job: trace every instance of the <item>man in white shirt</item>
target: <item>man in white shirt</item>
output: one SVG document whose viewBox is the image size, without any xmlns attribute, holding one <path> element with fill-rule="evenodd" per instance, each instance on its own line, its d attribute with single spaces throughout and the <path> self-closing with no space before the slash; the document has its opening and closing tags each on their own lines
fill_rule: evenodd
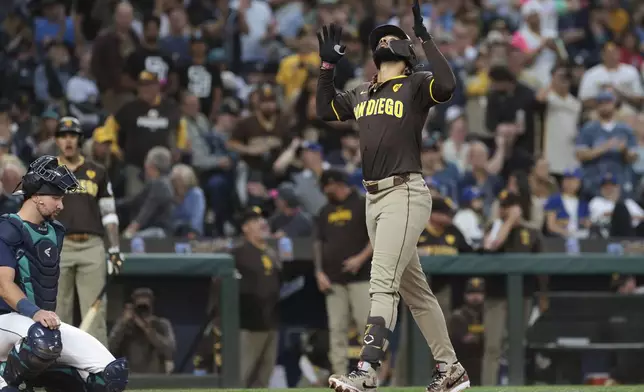
<svg viewBox="0 0 644 392">
<path fill-rule="evenodd" d="M 629 115 L 637 113 L 637 109 L 644 101 L 644 90 L 638 70 L 631 65 L 620 63 L 620 50 L 613 42 L 607 42 L 602 49 L 602 63 L 595 66 L 586 71 L 581 81 L 578 97 L 583 101 L 584 107 L 592 109 L 596 106 L 595 98 L 604 90 L 611 90 L 619 99 L 623 103 L 622 107 L 623 113 Z"/>
<path fill-rule="evenodd" d="M 600 190 L 600 195 L 593 198 L 590 203 L 589 207 L 591 220 L 593 224 L 605 227 L 610 226 L 610 236 L 628 236 L 634 233 L 632 229 L 639 225 L 644 219 L 644 210 L 632 199 L 628 198 L 620 201 L 621 193 L 621 188 L 617 183 L 617 179 L 613 174 L 607 173 L 602 178 Z"/>
<path fill-rule="evenodd" d="M 484 236 L 483 226 L 484 222 L 483 208 L 484 204 L 483 194 L 479 188 L 475 187 L 468 187 L 463 190 L 460 202 L 462 206 L 455 215 L 453 219 L 453 223 L 461 232 L 470 246 L 475 249 L 479 248 Z"/>
</svg>

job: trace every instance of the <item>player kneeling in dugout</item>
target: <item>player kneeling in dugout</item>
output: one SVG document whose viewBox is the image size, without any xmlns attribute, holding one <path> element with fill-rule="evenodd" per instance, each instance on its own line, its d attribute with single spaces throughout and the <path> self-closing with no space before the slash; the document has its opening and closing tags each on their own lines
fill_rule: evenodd
<svg viewBox="0 0 644 392">
<path fill-rule="evenodd" d="M 18 214 L 0 215 L 0 392 L 16 392 L 42 386 L 49 392 L 120 392 L 125 390 L 128 380 L 128 367 L 126 359 L 117 359 L 94 337 L 70 325 L 63 323 L 55 313 L 60 267 L 60 254 L 66 229 L 54 218 L 63 208 L 63 195 L 81 189 L 79 182 L 70 170 L 64 165 L 59 166 L 55 156 L 43 156 L 32 163 L 22 181 L 21 194 L 25 197 Z"/>
</svg>

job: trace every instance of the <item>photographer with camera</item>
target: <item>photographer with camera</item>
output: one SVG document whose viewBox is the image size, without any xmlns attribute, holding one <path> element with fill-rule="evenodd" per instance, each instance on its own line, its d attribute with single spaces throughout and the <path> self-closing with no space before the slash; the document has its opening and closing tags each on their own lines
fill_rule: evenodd
<svg viewBox="0 0 644 392">
<path fill-rule="evenodd" d="M 109 337 L 109 349 L 116 356 L 128 358 L 130 373 L 171 373 L 174 367 L 172 359 L 176 349 L 176 343 L 173 329 L 169 320 L 154 315 L 154 294 L 150 288 L 137 288 L 131 296 L 132 302 L 125 305 L 124 311 L 115 324 Z"/>
</svg>

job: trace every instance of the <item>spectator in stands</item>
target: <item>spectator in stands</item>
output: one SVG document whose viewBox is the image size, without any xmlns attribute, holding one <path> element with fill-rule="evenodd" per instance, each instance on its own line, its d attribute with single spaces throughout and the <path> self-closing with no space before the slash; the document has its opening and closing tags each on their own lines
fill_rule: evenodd
<svg viewBox="0 0 644 392">
<path fill-rule="evenodd" d="M 128 2 L 122 1 L 117 4 L 114 13 L 114 26 L 100 33 L 94 42 L 91 70 L 96 79 L 97 85 L 100 92 L 102 105 L 108 113 L 116 113 L 119 108 L 129 100 L 131 91 L 137 86 L 125 76 L 127 59 L 136 49 L 139 44 L 138 37 L 131 27 L 133 19 L 133 6 Z"/>
<path fill-rule="evenodd" d="M 289 128 L 286 117 L 280 111 L 278 93 L 274 85 L 266 83 L 260 86 L 253 95 L 258 100 L 256 105 L 251 104 L 252 114 L 239 122 L 233 131 L 227 145 L 231 151 L 238 153 L 249 168 L 249 182 L 258 182 L 270 187 L 277 185 L 272 170 L 273 163 L 278 157 L 282 148 L 287 142 Z M 257 0 L 253 0 L 254 5 Z"/>
<path fill-rule="evenodd" d="M 464 236 L 470 246 L 475 249 L 479 248 L 482 242 L 484 233 L 483 229 L 486 223 L 486 217 L 484 214 L 484 196 L 480 189 L 476 187 L 466 187 L 462 192 L 460 203 L 460 208 L 456 213 L 453 219 L 454 224 Z"/>
<path fill-rule="evenodd" d="M 54 135 L 58 123 L 59 115 L 55 110 L 48 108 L 40 115 L 40 128 L 36 136 L 36 143 L 35 154 L 36 156 L 47 155 L 57 155 Z"/>
<path fill-rule="evenodd" d="M 459 172 L 458 167 L 454 164 L 446 161 L 441 154 L 441 145 L 433 136 L 423 141 L 421 155 L 421 159 L 423 175 L 426 178 L 430 177 L 439 184 L 441 194 L 454 200 L 458 200 L 458 188 Z"/>
<path fill-rule="evenodd" d="M 131 196 L 137 194 L 142 187 L 141 176 L 146 155 L 154 146 L 162 146 L 171 150 L 175 161 L 190 148 L 186 122 L 182 119 L 180 110 L 174 102 L 161 96 L 161 88 L 157 75 L 144 70 L 138 77 L 138 98 L 125 104 L 114 114 L 107 119 L 104 126 L 105 130 L 114 141 L 114 145 L 121 148 L 126 166 L 125 170 L 126 180 L 126 195 Z"/>
<path fill-rule="evenodd" d="M 535 150 L 535 117 L 536 102 L 534 92 L 528 87 L 517 80 L 516 76 L 506 66 L 497 65 L 490 68 L 489 75 L 491 82 L 487 106 L 485 122 L 488 130 L 499 134 L 499 127 L 509 128 L 506 137 L 514 142 L 507 144 L 506 161 L 514 161 L 513 156 L 520 150 L 531 155 Z"/>
<path fill-rule="evenodd" d="M 131 198 L 126 198 L 119 203 L 120 207 L 126 209 L 132 219 L 123 233 L 124 238 L 130 239 L 135 236 L 146 238 L 164 238 L 169 235 L 172 227 L 173 195 L 173 190 L 168 177 L 172 167 L 172 157 L 170 151 L 164 147 L 158 146 L 152 148 L 146 155 L 144 166 L 144 170 L 146 182 L 144 187 L 139 194 Z"/>
<path fill-rule="evenodd" d="M 179 70 L 179 78 L 182 91 L 195 95 L 199 99 L 201 112 L 211 120 L 215 119 L 220 107 L 222 96 L 222 84 L 220 72 L 216 65 L 208 62 L 208 47 L 204 36 L 199 31 L 191 37 L 189 47 L 190 58 Z"/>
<path fill-rule="evenodd" d="M 322 147 L 319 143 L 305 142 L 301 144 L 299 154 L 303 169 L 300 173 L 296 174 L 291 178 L 303 209 L 312 216 L 316 216 L 324 205 L 327 204 L 327 199 L 321 188 L 320 180 L 324 171 L 329 169 L 330 165 L 323 159 L 323 154 Z"/>
<path fill-rule="evenodd" d="M 524 171 L 516 171 L 509 177 L 506 188 L 506 192 L 502 192 L 497 201 L 494 203 L 491 214 L 491 219 L 497 219 L 500 215 L 500 203 L 503 199 L 505 193 L 509 192 L 516 196 L 520 199 L 522 215 L 521 221 L 521 225 L 532 229 L 541 232 L 544 224 L 544 207 L 543 202 L 536 197 L 533 193 L 529 183 L 528 177 Z"/>
<path fill-rule="evenodd" d="M 277 189 L 274 194 L 276 211 L 269 219 L 269 225 L 275 238 L 287 237 L 296 238 L 311 237 L 313 230 L 313 223 L 311 215 L 300 209 L 300 202 L 293 185 L 289 183 L 283 183 Z"/>
<path fill-rule="evenodd" d="M 344 170 L 349 176 L 351 184 L 358 186 L 362 188 L 361 156 L 359 135 L 357 131 L 353 130 L 349 130 L 341 134 L 341 148 L 332 151 L 325 157 L 327 162 L 333 167 L 340 168 Z"/>
<path fill-rule="evenodd" d="M 453 223 L 453 218 L 456 211 L 454 203 L 448 198 L 440 197 L 433 200 L 432 213 L 429 220 L 418 241 L 418 256 L 430 256 L 434 255 L 443 256 L 457 255 L 463 253 L 469 253 L 473 251 L 463 234 Z M 451 311 L 454 300 L 453 294 L 457 293 L 459 298 L 464 286 L 464 279 L 459 277 L 440 275 L 431 275 L 430 280 L 431 287 L 447 319 Z"/>
<path fill-rule="evenodd" d="M 122 198 L 125 194 L 125 183 L 124 166 L 122 156 L 119 149 L 113 149 L 114 145 L 113 135 L 109 134 L 102 126 L 94 130 L 93 137 L 86 144 L 83 155 L 88 156 L 105 167 L 108 173 L 108 177 L 112 185 L 113 191 L 115 198 Z"/>
<path fill-rule="evenodd" d="M 273 20 L 273 15 L 270 6 L 263 1 L 257 0 L 243 0 L 231 6 L 237 15 L 237 19 L 241 42 L 241 53 L 242 73 L 247 73 L 253 69 L 257 64 L 266 62 L 267 56 L 264 39 L 270 31 Z"/>
<path fill-rule="evenodd" d="M 595 66 L 589 69 L 584 73 L 579 90 L 579 97 L 582 101 L 585 108 L 594 109 L 607 99 L 603 92 L 609 92 L 616 96 L 623 105 L 622 109 L 626 114 L 630 115 L 634 114 L 644 101 L 644 90 L 639 72 L 636 68 L 629 64 L 620 63 L 620 49 L 616 46 L 614 42 L 609 41 L 603 45 L 601 56 L 602 63 Z M 600 118 L 603 117 L 599 112 Z"/>
<path fill-rule="evenodd" d="M 55 105 L 62 108 L 65 97 L 65 88 L 72 76 L 69 50 L 61 41 L 52 40 L 46 45 L 47 57 L 42 64 L 37 67 L 34 76 L 34 86 L 36 98 L 43 106 Z"/>
<path fill-rule="evenodd" d="M 577 147 L 576 156 L 582 163 L 584 171 L 583 190 L 590 195 L 595 195 L 602 179 L 601 175 L 608 172 L 613 173 L 617 181 L 625 191 L 630 192 L 632 187 L 628 165 L 637 159 L 635 152 L 636 143 L 632 128 L 626 124 L 617 120 L 615 116 L 616 112 L 617 98 L 612 92 L 601 92 L 594 100 L 597 110 L 598 120 L 587 122 L 581 130 L 576 141 Z"/>
<path fill-rule="evenodd" d="M 494 221 L 484 240 L 484 246 L 485 250 L 509 253 L 538 253 L 542 251 L 542 241 L 540 231 L 523 225 L 521 221 L 523 216 L 522 207 L 524 203 L 523 198 L 515 193 L 504 191 L 500 197 L 500 214 L 498 219 Z M 486 278 L 486 296 L 483 322 L 485 326 L 483 367 L 482 374 L 482 384 L 488 386 L 497 384 L 500 361 L 503 351 L 503 339 L 505 332 L 507 320 L 507 304 L 506 277 L 502 275 L 491 275 Z M 527 315 L 531 305 L 530 299 L 535 290 L 535 283 L 533 278 L 524 278 L 524 307 Z M 545 281 L 541 280 L 539 290 L 546 290 Z"/>
<path fill-rule="evenodd" d="M 589 203 L 590 217 L 592 223 L 609 230 L 611 237 L 627 237 L 635 235 L 635 228 L 639 226 L 644 220 L 644 210 L 633 199 L 626 197 L 623 198 L 621 189 L 618 184 L 617 178 L 614 174 L 608 173 L 602 176 L 599 195 L 594 197 Z"/>
<path fill-rule="evenodd" d="M 241 276 L 240 285 L 240 323 L 241 387 L 246 388 L 267 388 L 277 358 L 278 336 L 277 328 L 279 324 L 278 313 L 278 306 L 280 294 L 280 262 L 275 251 L 269 247 L 266 241 L 270 236 L 270 230 L 260 210 L 256 207 L 248 210 L 244 213 L 241 224 L 244 238 L 243 243 L 232 251 L 236 266 Z"/>
<path fill-rule="evenodd" d="M 37 44 L 44 48 L 47 46 L 48 41 L 59 39 L 67 45 L 74 46 L 78 38 L 76 35 L 77 31 L 73 18 L 65 15 L 65 6 L 62 1 L 56 0 L 41 0 L 39 3 L 43 16 L 34 18 L 34 38 Z"/>
<path fill-rule="evenodd" d="M 569 66 L 560 63 L 552 69 L 552 80 L 549 86 L 543 89 L 537 94 L 536 99 L 545 105 L 544 141 L 543 152 L 546 160 L 550 166 L 550 172 L 561 180 L 561 176 L 565 170 L 578 165 L 575 155 L 575 139 L 577 135 L 579 118 L 581 111 L 581 102 L 570 92 L 572 72 Z"/>
<path fill-rule="evenodd" d="M 123 312 L 116 322 L 110 333 L 108 346 L 113 355 L 127 358 L 130 372 L 135 373 L 146 373 L 150 374 L 171 373 L 173 369 L 173 358 L 176 348 L 175 336 L 172 325 L 168 319 L 154 315 L 154 294 L 150 288 L 137 288 L 132 294 L 130 303 L 125 304 Z"/>
<path fill-rule="evenodd" d="M 504 158 L 504 139 L 501 137 L 497 137 L 497 147 L 494 155 L 490 160 L 488 147 L 483 142 L 475 141 L 470 143 L 468 158 L 469 171 L 464 174 L 460 183 L 460 188 L 464 189 L 468 187 L 477 187 L 481 192 L 484 203 L 483 211 L 485 216 L 489 216 L 493 203 L 503 186 L 503 180 L 498 174 L 501 170 Z"/>
<path fill-rule="evenodd" d="M 314 244 L 314 261 L 318 288 L 326 297 L 330 346 L 329 358 L 333 373 L 346 372 L 349 365 L 347 337 L 351 321 L 355 324 L 357 330 L 361 331 L 365 326 L 369 311 L 369 280 L 371 265 L 372 248 L 369 238 L 364 206 L 364 198 L 348 186 L 348 178 L 345 172 L 335 169 L 324 170 L 320 180 L 320 186 L 326 195 L 329 202 L 323 206 L 316 218 Z"/>
<path fill-rule="evenodd" d="M 311 73 L 317 73 L 320 65 L 320 58 L 318 52 L 315 31 L 311 26 L 303 26 L 298 34 L 296 46 L 296 53 L 285 57 L 281 60 L 276 78 L 276 82 L 283 88 L 285 98 L 290 100 L 302 89 L 308 80 Z"/>
<path fill-rule="evenodd" d="M 484 349 L 484 335 L 485 327 L 483 323 L 483 305 L 485 301 L 485 281 L 481 278 L 471 278 L 466 282 L 464 297 L 464 304 L 452 312 L 449 321 L 449 329 L 450 337 L 455 347 L 455 351 L 459 352 L 462 359 L 460 359 L 464 367 L 467 366 L 469 377 L 472 385 L 481 385 L 481 374 Z"/>
<path fill-rule="evenodd" d="M 25 167 L 16 162 L 5 162 L 0 168 L 0 214 L 15 213 L 18 211 L 22 201 L 20 196 L 14 196 L 13 193 L 17 188 L 23 176 L 26 172 Z"/>
<path fill-rule="evenodd" d="M 587 201 L 579 198 L 582 174 L 581 169 L 572 169 L 564 172 L 562 182 L 561 193 L 554 194 L 547 199 L 544 206 L 546 217 L 546 230 L 549 234 L 559 236 L 566 238 L 575 238 L 587 236 L 591 224 L 589 206 Z"/>
<path fill-rule="evenodd" d="M 136 81 L 141 73 L 145 71 L 156 75 L 165 93 L 169 96 L 177 92 L 179 87 L 177 70 L 172 59 L 159 48 L 159 37 L 160 19 L 155 16 L 146 16 L 143 21 L 143 38 L 139 47 L 129 55 L 126 61 L 126 75 L 130 77 L 132 81 Z"/>
<path fill-rule="evenodd" d="M 556 45 L 554 37 L 556 33 L 556 14 L 554 20 L 554 29 L 542 23 L 541 15 L 547 10 L 542 6 L 541 1 L 534 0 L 524 2 L 521 8 L 521 14 L 524 19 L 523 25 L 514 35 L 512 41 L 512 45 L 520 49 L 529 56 L 527 62 L 530 65 L 529 70 L 539 79 L 547 82 L 550 78 L 550 73 L 557 60 L 557 56 Z"/>
<path fill-rule="evenodd" d="M 233 98 L 227 98 L 223 101 L 214 125 L 210 126 L 208 119 L 203 115 L 199 113 L 199 99 L 193 95 L 185 95 L 183 110 L 188 127 L 192 149 L 192 165 L 196 170 L 207 196 L 208 203 L 215 215 L 215 228 L 218 235 L 223 235 L 223 227 L 224 223 L 232 220 L 234 213 L 234 194 L 235 168 L 238 161 L 238 156 L 227 149 L 227 142 L 240 117 L 242 107 L 239 101 Z"/>
<path fill-rule="evenodd" d="M 70 79 L 66 86 L 66 97 L 69 102 L 75 104 L 82 104 L 86 103 L 93 104 L 98 104 L 99 94 L 98 88 L 91 73 L 91 59 L 92 55 L 91 51 L 86 51 L 80 56 L 79 63 L 79 69 L 76 75 L 70 78 Z"/>
<path fill-rule="evenodd" d="M 444 161 L 456 165 L 460 173 L 464 173 L 467 169 L 470 144 L 466 140 L 468 132 L 468 125 L 465 113 L 461 107 L 455 106 L 451 106 L 446 112 L 445 121 L 448 132 L 448 138 L 444 142 L 442 148 Z"/>
<path fill-rule="evenodd" d="M 177 164 L 171 169 L 170 178 L 173 190 L 175 205 L 172 217 L 173 229 L 174 236 L 188 236 L 193 238 L 204 234 L 204 219 L 206 211 L 206 202 L 203 190 L 199 187 L 199 183 L 196 175 L 194 171 L 190 166 L 183 164 Z"/>
<path fill-rule="evenodd" d="M 549 196 L 558 191 L 558 185 L 556 179 L 550 175 L 550 166 L 548 161 L 542 156 L 536 157 L 534 165 L 529 175 L 529 182 L 532 193 L 536 201 L 542 204 L 546 201 Z"/>
<path fill-rule="evenodd" d="M 191 58 L 190 49 L 190 39 L 188 22 L 186 12 L 182 7 L 176 7 L 170 11 L 168 16 L 169 24 L 169 29 L 168 34 L 160 39 L 159 45 L 160 49 L 170 57 L 174 64 L 181 65 L 189 62 Z"/>
</svg>

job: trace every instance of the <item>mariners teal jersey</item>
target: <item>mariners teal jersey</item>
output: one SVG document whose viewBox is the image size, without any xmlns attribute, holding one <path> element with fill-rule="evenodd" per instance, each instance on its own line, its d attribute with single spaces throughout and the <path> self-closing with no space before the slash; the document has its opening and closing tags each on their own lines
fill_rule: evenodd
<svg viewBox="0 0 644 392">
<path fill-rule="evenodd" d="M 29 300 L 42 309 L 54 311 L 56 307 L 56 301 L 60 268 L 60 253 L 62 248 L 64 233 L 64 228 L 58 221 L 52 221 L 37 225 L 24 221 L 17 214 L 0 215 L 0 267 L 9 267 L 15 269 L 15 282 L 20 288 Z M 8 313 L 14 311 L 4 300 L 0 299 L 0 313 Z"/>
</svg>

